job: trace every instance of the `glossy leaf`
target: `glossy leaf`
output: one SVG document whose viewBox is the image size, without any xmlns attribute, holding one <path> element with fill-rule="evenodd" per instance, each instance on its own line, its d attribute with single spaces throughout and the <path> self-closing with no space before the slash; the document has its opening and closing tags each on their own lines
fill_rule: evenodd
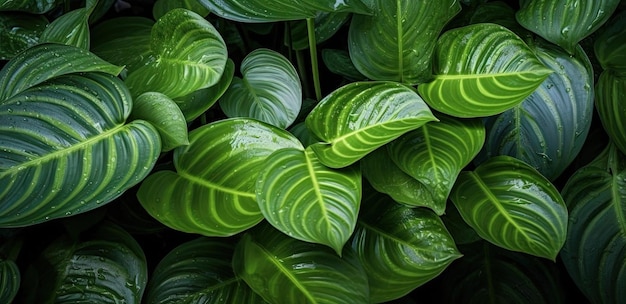
<svg viewBox="0 0 626 304">
<path fill-rule="evenodd" d="M 8 0 L 0 2 L 0 11 L 18 11 L 31 13 L 38 14 L 43 14 L 48 12 L 63 2 L 62 0 Z"/>
<path fill-rule="evenodd" d="M 455 245 L 454 241 L 438 216 L 431 211 L 423 208 L 410 208 L 397 204 L 387 196 L 379 195 L 370 195 L 364 201 L 363 206 L 355 232 L 351 240 L 351 246 L 358 256 L 366 271 L 370 288 L 370 303 L 376 303 L 387 302 L 401 297 L 434 278 L 444 271 L 448 265 L 461 256 Z"/>
<path fill-rule="evenodd" d="M 315 41 L 317 45 L 329 39 L 342 28 L 342 27 L 350 18 L 350 14 L 346 12 L 337 13 L 335 12 L 318 12 L 314 19 L 314 25 Z M 291 40 L 286 42 L 285 44 L 295 50 L 304 50 L 309 48 L 309 42 L 307 22 L 303 19 L 298 21 L 293 21 L 288 25 L 290 26 Z"/>
<path fill-rule="evenodd" d="M 150 34 L 155 21 L 142 17 L 118 17 L 105 20 L 91 29 L 91 51 L 109 62 L 119 65 L 123 65 L 130 72 L 134 71 L 144 64 L 144 58 L 151 56 L 150 45 Z"/>
<path fill-rule="evenodd" d="M 517 21 L 524 27 L 551 42 L 560 46 L 570 53 L 574 54 L 577 43 L 592 33 L 605 23 L 618 6 L 620 0 L 605 0 L 589 1 L 567 0 L 530 0 L 521 2 L 520 8 L 516 14 Z"/>
<path fill-rule="evenodd" d="M 323 49 L 322 52 L 322 59 L 325 65 L 331 72 L 342 76 L 352 81 L 362 81 L 368 79 L 358 71 L 352 62 L 347 51 L 335 49 Z"/>
<path fill-rule="evenodd" d="M 448 31 L 441 36 L 435 49 L 434 66 L 435 79 L 418 87 L 419 93 L 432 108 L 449 115 L 459 117 L 479 117 L 499 114 L 513 107 L 521 102 L 535 90 L 552 71 L 546 68 L 523 41 L 511 31 L 501 26 L 493 24 L 475 24 Z"/>
<path fill-rule="evenodd" d="M 90 49 L 90 42 L 89 21 L 90 15 L 94 8 L 95 1 L 87 1 L 87 7 L 81 8 L 65 13 L 50 23 L 43 32 L 40 38 L 41 42 L 57 43 L 69 45 L 88 50 Z"/>
<path fill-rule="evenodd" d="M 482 147 L 485 140 L 485 128 L 480 120 L 462 120 L 440 115 L 440 121 L 426 124 L 418 129 L 407 133 L 388 145 L 389 156 L 400 169 L 424 185 L 431 195 L 437 214 L 441 215 L 445 209 L 448 196 L 460 172 L 478 153 Z"/>
<path fill-rule="evenodd" d="M 504 248 L 554 260 L 565 240 L 568 216 L 566 207 L 561 196 L 557 190 L 548 180 L 527 164 L 514 158 L 506 156 L 498 156 L 491 159 L 477 167 L 475 171 L 465 171 L 461 173 L 451 193 L 450 198 L 467 224 L 473 228 L 482 238 L 496 245 Z"/>
<path fill-rule="evenodd" d="M 21 278 L 20 271 L 16 263 L 12 260 L 7 260 L 0 258 L 0 303 L 11 303 L 19 291 Z"/>
<path fill-rule="evenodd" d="M 461 10 L 461 6 L 457 0 L 426 1 L 422 0 L 377 0 L 373 2 L 375 10 L 375 14 L 371 16 L 363 15 L 354 15 L 350 25 L 348 45 L 351 59 L 358 70 L 370 79 L 377 80 L 388 80 L 411 84 L 423 83 L 429 80 L 432 74 L 432 55 L 438 37 L 445 24 Z"/>
<path fill-rule="evenodd" d="M 142 93 L 153 91 L 160 92 L 174 99 L 188 94 L 199 89 L 210 87 L 218 82 L 224 70 L 227 59 L 227 52 L 225 43 L 218 31 L 206 20 L 199 15 L 186 9 L 178 8 L 168 12 L 154 24 L 151 34 L 149 56 L 140 58 L 143 65 L 137 65 L 135 70 L 131 71 L 125 81 L 134 96 L 138 96 Z"/>
<path fill-rule="evenodd" d="M 326 246 L 304 242 L 291 238 L 275 230 L 270 225 L 262 225 L 252 233 L 245 234 L 236 247 L 233 259 L 233 267 L 236 275 L 244 280 L 253 290 L 261 295 L 267 302 L 274 303 L 369 303 L 369 292 L 366 274 L 354 253 L 347 249 L 341 258 L 336 253 Z"/>
<path fill-rule="evenodd" d="M 202 1 L 192 0 L 158 0 L 154 2 L 152 13 L 153 19 L 157 20 L 170 11 L 176 8 L 183 8 L 194 12 L 203 17 L 206 17 L 210 12 L 209 8 Z"/>
<path fill-rule="evenodd" d="M 294 122 L 300 110 L 302 102 L 302 89 L 298 73 L 289 60 L 277 52 L 267 49 L 256 49 L 246 56 L 242 62 L 240 67 L 243 78 L 234 77 L 229 87 L 219 101 L 221 108 L 228 117 L 250 117 L 284 129 Z"/>
<path fill-rule="evenodd" d="M 266 220 L 276 228 L 286 234 L 294 238 L 305 241 L 323 244 L 333 248 L 340 256 L 343 247 L 354 230 L 361 202 L 361 172 L 356 168 L 350 167 L 337 170 L 326 167 L 317 158 L 313 150 L 283 149 L 271 154 L 266 160 L 267 165 L 260 171 L 257 181 L 256 190 L 259 207 Z"/>
<path fill-rule="evenodd" d="M 566 242 L 561 253 L 561 257 L 568 272 L 574 281 L 587 297 L 591 301 L 595 303 L 618 303 L 626 301 L 626 291 L 622 288 L 626 282 L 626 263 L 626 228 L 625 224 L 626 212 L 626 166 L 624 154 L 610 144 L 595 160 L 572 175 L 562 191 L 563 197 L 570 211 L 570 217 Z"/>
<path fill-rule="evenodd" d="M 245 230 L 259 223 L 263 218 L 256 200 L 255 189 L 257 177 L 260 170 L 267 165 L 266 160 L 268 156 L 278 149 L 289 148 L 303 149 L 296 138 L 283 130 L 252 119 L 239 118 L 219 121 L 197 128 L 189 133 L 189 145 L 174 150 L 174 164 L 177 172 L 166 170 L 157 172 L 151 175 L 142 183 L 137 195 L 142 205 L 151 215 L 164 224 L 176 230 L 210 236 L 230 236 Z"/>
<path fill-rule="evenodd" d="M 0 12 L 0 60 L 9 60 L 21 52 L 39 43 L 39 37 L 48 24 L 48 20 L 43 16 L 12 12 Z"/>
<path fill-rule="evenodd" d="M 626 77 L 620 77 L 610 70 L 602 72 L 596 84 L 595 105 L 600 118 L 601 123 L 609 137 L 622 152 L 626 154 L 626 125 L 625 120 L 626 106 L 623 101 L 626 99 Z"/>
<path fill-rule="evenodd" d="M 189 144 L 186 120 L 181 110 L 174 101 L 162 93 L 154 92 L 148 92 L 142 94 L 136 98 L 133 104 L 131 119 L 141 119 L 150 122 L 158 131 L 161 137 L 162 147 L 162 152 L 169 151 L 179 146 Z"/>
<path fill-rule="evenodd" d="M 161 149 L 161 142 L 157 131 L 150 123 L 141 120 L 125 123 L 132 105 L 129 92 L 118 78 L 101 72 L 60 76 L 4 100 L 0 107 L 0 227 L 26 226 L 57 218 L 85 212 L 108 203 L 139 182 L 148 174 L 156 161 Z"/>
<path fill-rule="evenodd" d="M 400 84 L 391 82 L 356 82 L 339 88 L 324 98 L 310 113 L 306 119 L 307 127 L 324 142 L 310 145 L 324 165 L 334 168 L 345 167 L 357 161 L 368 153 L 400 136 L 404 133 L 420 127 L 429 121 L 437 120 L 422 99 L 410 88 Z"/>
<path fill-rule="evenodd" d="M 608 22 L 606 27 L 595 40 L 594 49 L 596 55 L 603 69 L 609 69 L 617 73 L 621 76 L 626 76 L 626 12 L 621 12 Z"/>
<path fill-rule="evenodd" d="M 556 179 L 570 164 L 581 150 L 590 128 L 593 111 L 593 70 L 590 62 L 583 50 L 579 46 L 574 57 L 552 44 L 537 41 L 533 46 L 541 62 L 554 71 L 535 91 L 520 104 L 500 115 L 486 118 L 488 136 L 483 152 L 483 158 L 498 155 L 509 155 L 528 163 L 550 180 Z"/>
<path fill-rule="evenodd" d="M 251 290 L 243 280 L 235 276 L 232 266 L 232 259 L 235 246 L 226 240 L 201 237 L 179 245 L 167 254 L 158 264 L 152 275 L 146 290 L 145 303 L 231 303 L 235 304 L 244 303 L 263 303 L 262 298 Z"/>
</svg>

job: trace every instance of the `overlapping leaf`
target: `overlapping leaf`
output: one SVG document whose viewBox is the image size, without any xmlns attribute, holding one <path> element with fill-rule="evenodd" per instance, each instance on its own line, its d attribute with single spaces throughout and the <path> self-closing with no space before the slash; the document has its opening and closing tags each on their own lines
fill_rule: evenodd
<svg viewBox="0 0 626 304">
<path fill-rule="evenodd" d="M 461 173 L 451 193 L 450 198 L 467 224 L 473 228 L 483 239 L 506 249 L 522 252 L 554 260 L 565 240 L 568 216 L 566 207 L 561 196 L 557 190 L 548 180 L 527 164 L 508 156 L 497 156 L 478 166 L 475 171 L 465 171 Z"/>
<path fill-rule="evenodd" d="M 39 38 L 49 22 L 44 16 L 12 12 L 0 12 L 0 60 L 8 60 L 12 58 L 20 52 L 39 43 Z"/>
<path fill-rule="evenodd" d="M 535 90 L 552 71 L 546 68 L 523 41 L 511 31 L 501 26 L 493 24 L 475 24 L 448 31 L 441 36 L 435 49 L 434 66 L 435 79 L 418 87 L 419 93 L 432 108 L 449 115 L 459 117 L 479 117 L 499 114 L 513 107 L 521 102 Z"/>
<path fill-rule="evenodd" d="M 282 149 L 271 154 L 266 160 L 267 165 L 259 173 L 256 190 L 259 207 L 266 220 L 279 230 L 294 238 L 305 241 L 323 244 L 332 248 L 340 255 L 343 247 L 352 233 L 355 227 L 361 201 L 361 174 L 357 168 L 351 167 L 340 169 L 331 169 L 321 164 L 313 151 L 308 148 L 304 151 L 297 149 Z"/>
<path fill-rule="evenodd" d="M 162 147 L 162 151 L 169 151 L 179 146 L 185 145 L 189 144 L 186 120 L 183 113 L 176 103 L 164 94 L 157 92 L 148 92 L 140 95 L 134 100 L 131 119 L 140 119 L 145 120 L 153 124 L 158 131 L 161 137 Z"/>
<path fill-rule="evenodd" d="M 16 263 L 12 260 L 5 260 L 2 258 L 0 258 L 0 303 L 11 303 L 17 294 L 19 290 L 20 286 L 20 282 L 21 276 L 20 271 Z"/>
<path fill-rule="evenodd" d="M 144 60 L 151 55 L 150 46 L 150 34 L 155 21 L 144 17 L 118 17 L 105 20 L 91 29 L 91 51 L 107 61 L 118 65 L 122 65 L 129 71 L 134 71 L 144 64 Z"/>
<path fill-rule="evenodd" d="M 355 232 L 351 240 L 351 246 L 358 256 L 366 271 L 370 288 L 370 303 L 376 303 L 387 302 L 401 297 L 437 276 L 451 263 L 461 256 L 455 245 L 454 241 L 438 216 L 429 210 L 422 208 L 409 208 L 396 203 L 388 197 L 380 194 L 366 196 Z"/>
<path fill-rule="evenodd" d="M 609 69 L 623 76 L 626 76 L 626 12 L 621 12 L 608 22 L 607 26 L 595 40 L 594 47 L 595 54 L 604 70 Z"/>
<path fill-rule="evenodd" d="M 324 98 L 310 113 L 306 119 L 307 127 L 324 142 L 310 145 L 324 165 L 335 168 L 344 167 L 354 163 L 370 152 L 409 131 L 418 128 L 429 121 L 437 120 L 419 95 L 410 88 L 400 84 L 391 82 L 356 82 L 339 88 Z"/>
<path fill-rule="evenodd" d="M 90 48 L 90 43 L 89 20 L 91 13 L 95 7 L 97 1 L 93 0 L 88 0 L 86 3 L 86 7 L 77 9 L 66 13 L 56 19 L 47 26 L 40 37 L 41 42 L 45 42 L 65 44 L 75 46 L 87 50 Z"/>
<path fill-rule="evenodd" d="M 590 1 L 568 0 L 530 0 L 521 2 L 520 9 L 516 14 L 517 21 L 524 27 L 551 42 L 560 46 L 572 54 L 575 52 L 575 48 L 579 41 L 592 33 L 605 23 L 618 6 L 620 0 L 604 0 Z"/>
<path fill-rule="evenodd" d="M 303 242 L 289 237 L 275 230 L 269 225 L 263 225 L 257 230 L 243 236 L 236 248 L 233 260 L 233 267 L 237 276 L 243 279 L 254 291 L 258 293 L 267 301 L 271 303 L 369 303 L 369 291 L 366 273 L 353 252 L 347 249 L 341 258 L 327 246 Z"/>
<path fill-rule="evenodd" d="M 432 56 L 435 45 L 440 32 L 446 23 L 461 10 L 460 3 L 456 0 L 425 1 L 421 0 L 377 0 L 372 2 L 375 9 L 375 14 L 371 16 L 363 15 L 354 15 L 350 25 L 348 45 L 351 59 L 358 70 L 370 79 L 396 81 L 408 84 L 422 83 L 429 80 L 432 74 Z"/>
<path fill-rule="evenodd" d="M 31 225 L 55 218 L 64 217 L 90 210 L 109 202 L 142 180 L 149 172 L 155 163 L 161 149 L 161 142 L 157 131 L 150 123 L 141 120 L 125 123 L 132 106 L 129 92 L 119 79 L 111 75 L 99 73 L 88 73 L 83 75 L 75 74 L 60 76 L 34 87 L 21 92 L 2 102 L 0 108 L 0 226 L 7 227 Z"/>
<path fill-rule="evenodd" d="M 194 12 L 203 17 L 206 17 L 210 12 L 210 11 L 203 1 L 193 0 L 156 0 L 154 4 L 152 11 L 152 15 L 155 20 L 157 20 L 164 15 L 169 11 L 178 8 L 182 8 L 187 9 Z"/>
<path fill-rule="evenodd" d="M 268 156 L 278 149 L 289 148 L 302 149 L 302 145 L 288 132 L 252 119 L 240 118 L 215 122 L 196 129 L 189 133 L 189 145 L 174 150 L 174 163 L 176 171 L 159 171 L 149 176 L 142 184 L 138 192 L 139 201 L 151 215 L 164 224 L 177 230 L 211 236 L 227 236 L 235 234 L 254 226 L 263 219 L 256 200 L 255 189 L 257 177 L 260 170 L 267 165 L 266 160 Z"/>
<path fill-rule="evenodd" d="M 41 14 L 46 13 L 56 7 L 64 1 L 61 0 L 12 0 L 8 1 L 4 1 L 0 2 L 0 11 L 19 11 L 32 13 L 37 14 Z"/>
<path fill-rule="evenodd" d="M 329 39 L 342 28 L 343 25 L 349 20 L 351 15 L 346 12 L 317 12 L 317 13 L 314 19 L 314 25 L 315 41 L 317 45 Z M 289 30 L 291 34 L 291 41 L 285 41 L 285 44 L 295 50 L 303 50 L 309 48 L 309 39 L 307 22 L 304 20 L 297 20 L 299 21 L 294 21 L 289 24 Z"/>
<path fill-rule="evenodd" d="M 600 76 L 596 84 L 595 105 L 604 129 L 610 138 L 622 152 L 626 153 L 626 125 L 625 121 L 626 117 L 623 113 L 626 111 L 626 106 L 623 101 L 626 96 L 626 77 L 621 77 L 611 70 L 605 70 Z"/>
<path fill-rule="evenodd" d="M 358 71 L 352 62 L 347 51 L 336 49 L 323 49 L 322 52 L 322 59 L 325 65 L 331 72 L 342 76 L 352 81 L 362 81 L 368 79 Z"/>
</svg>

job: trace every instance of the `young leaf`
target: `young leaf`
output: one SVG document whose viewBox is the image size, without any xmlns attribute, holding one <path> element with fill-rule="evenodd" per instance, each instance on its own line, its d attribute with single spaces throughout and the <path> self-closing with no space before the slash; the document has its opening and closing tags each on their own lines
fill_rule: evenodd
<svg viewBox="0 0 626 304">
<path fill-rule="evenodd" d="M 161 139 L 163 152 L 169 151 L 179 146 L 185 145 L 189 144 L 188 138 L 186 121 L 184 116 L 177 104 L 164 94 L 156 92 L 146 92 L 137 97 L 134 102 L 130 118 L 131 120 L 138 119 L 142 119 L 152 123 L 159 132 Z"/>
<path fill-rule="evenodd" d="M 294 122 L 300 110 L 302 103 L 302 89 L 298 73 L 289 60 L 277 52 L 267 49 L 256 49 L 244 58 L 241 64 L 241 71 L 243 78 L 234 77 L 229 87 L 219 101 L 220 107 L 228 117 L 250 117 L 281 128 L 286 128 Z"/>
<path fill-rule="evenodd" d="M 351 59 L 358 70 L 370 79 L 395 81 L 411 85 L 428 81 L 432 75 L 432 55 L 439 33 L 447 22 L 461 10 L 461 6 L 457 0 L 441 0 L 437 1 L 417 0 L 377 0 L 373 2 L 376 13 L 372 16 L 362 15 L 354 15 L 350 25 L 348 45 Z"/>
<path fill-rule="evenodd" d="M 90 44 L 89 21 L 90 15 L 96 5 L 95 1 L 87 1 L 87 7 L 74 10 L 62 15 L 49 24 L 45 29 L 40 37 L 40 41 L 43 42 L 57 43 L 75 46 L 86 50 L 90 50 Z"/>
<path fill-rule="evenodd" d="M 410 88 L 401 84 L 390 82 L 356 82 L 339 88 L 324 98 L 310 113 L 306 119 L 307 127 L 319 138 L 325 142 L 310 145 L 324 165 L 334 168 L 345 167 L 357 161 L 368 153 L 393 140 L 408 131 L 418 128 L 429 121 L 437 120 L 422 99 Z"/>
<path fill-rule="evenodd" d="M 11 59 L 19 53 L 39 43 L 39 37 L 48 24 L 48 20 L 44 16 L 10 12 L 0 12 L 0 60 L 7 60 Z"/>
<path fill-rule="evenodd" d="M 267 164 L 258 175 L 256 190 L 259 207 L 266 220 L 276 228 L 286 234 L 294 238 L 305 241 L 323 244 L 333 248 L 340 256 L 343 247 L 352 233 L 355 227 L 361 200 L 361 176 L 360 171 L 353 167 L 344 168 L 339 170 L 326 167 L 320 163 L 314 152 L 308 148 L 304 151 L 296 149 L 284 149 L 276 151 L 265 160 Z"/>
<path fill-rule="evenodd" d="M 595 40 L 594 47 L 595 54 L 603 69 L 609 69 L 614 71 L 622 76 L 626 76 L 626 12 L 621 12 L 615 16 L 612 20 L 607 23 L 607 26 Z"/>
<path fill-rule="evenodd" d="M 475 24 L 445 32 L 440 38 L 436 47 L 434 61 L 435 79 L 418 87 L 419 93 L 432 108 L 449 115 L 459 117 L 479 117 L 499 114 L 513 107 L 521 102 L 537 88 L 552 71 L 546 68 L 537 58 L 532 51 L 519 37 L 509 30 L 501 26 L 493 24 Z"/>
<path fill-rule="evenodd" d="M 451 193 L 450 198 L 467 224 L 471 226 L 482 238 L 496 245 L 504 248 L 554 260 L 565 240 L 567 227 L 567 209 L 558 191 L 549 181 L 530 166 L 517 159 L 506 156 L 497 156 L 478 166 L 473 172 L 465 171 L 461 173 Z"/>
<path fill-rule="evenodd" d="M 303 149 L 299 141 L 286 131 L 252 119 L 239 118 L 219 121 L 198 128 L 189 133 L 189 145 L 174 150 L 174 163 L 176 171 L 159 171 L 149 176 L 140 186 L 137 195 L 142 206 L 154 217 L 162 223 L 176 230 L 210 236 L 230 236 L 245 230 L 259 223 L 263 218 L 256 201 L 255 188 L 258 172 L 267 165 L 266 158 L 275 151 L 284 148 Z"/>
<path fill-rule="evenodd" d="M 596 84 L 595 104 L 603 127 L 609 137 L 622 152 L 626 154 L 626 128 L 625 117 L 623 114 L 626 110 L 626 106 L 623 101 L 626 99 L 626 77 L 620 77 L 612 70 L 605 70 L 600 76 Z"/>
</svg>

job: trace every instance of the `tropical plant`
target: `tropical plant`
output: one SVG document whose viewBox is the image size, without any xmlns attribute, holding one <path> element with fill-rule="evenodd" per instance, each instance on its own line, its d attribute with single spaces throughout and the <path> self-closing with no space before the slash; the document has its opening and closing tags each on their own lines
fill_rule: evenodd
<svg viewBox="0 0 626 304">
<path fill-rule="evenodd" d="M 626 95 L 626 4 L 617 0 L 430 1 L 422 0 L 84 0 L 0 1 L 0 303 L 413 303 L 427 299 L 435 303 L 564 303 L 586 297 L 592 303 L 626 303 L 626 139 L 624 99 Z"/>
</svg>

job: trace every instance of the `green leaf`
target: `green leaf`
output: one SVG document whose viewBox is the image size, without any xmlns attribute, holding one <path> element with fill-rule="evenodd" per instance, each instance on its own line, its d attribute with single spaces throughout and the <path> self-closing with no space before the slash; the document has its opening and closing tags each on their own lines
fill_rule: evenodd
<svg viewBox="0 0 626 304">
<path fill-rule="evenodd" d="M 0 107 L 0 228 L 31 225 L 52 219 L 89 211 L 111 201 L 142 180 L 151 170 L 161 150 L 161 145 L 157 130 L 148 122 L 139 120 L 125 123 L 132 105 L 129 92 L 118 78 L 104 73 L 86 73 L 60 76 L 22 92 L 4 101 Z"/>
<path fill-rule="evenodd" d="M 344 77 L 349 80 L 354 81 L 362 81 L 368 79 L 358 71 L 352 62 L 347 51 L 336 49 L 323 49 L 322 52 L 322 59 L 325 65 L 331 72 Z"/>
<path fill-rule="evenodd" d="M 473 171 L 465 171 L 461 173 L 451 193 L 450 198 L 467 224 L 471 226 L 482 238 L 496 245 L 509 250 L 522 252 L 554 260 L 565 240 L 568 216 L 566 207 L 561 196 L 555 187 L 548 180 L 527 164 L 509 156 L 499 156 L 490 159 L 479 166 Z"/>
<path fill-rule="evenodd" d="M 595 105 L 600 118 L 601 123 L 609 137 L 622 152 L 626 154 L 626 126 L 624 113 L 626 110 L 626 106 L 623 101 L 626 99 L 626 77 L 621 77 L 611 70 L 607 70 L 602 72 L 596 84 Z"/>
<path fill-rule="evenodd" d="M 350 25 L 348 43 L 351 59 L 358 70 L 370 79 L 395 81 L 410 84 L 424 83 L 432 77 L 432 57 L 437 38 L 446 23 L 462 9 L 457 0 L 426 1 L 422 0 L 378 0 L 373 1 L 376 13 L 372 16 L 360 15 L 354 15 Z"/>
<path fill-rule="evenodd" d="M 20 282 L 21 278 L 20 271 L 17 265 L 14 261 L 10 260 L 5 260 L 0 257 L 0 303 L 12 303 L 13 299 L 17 294 L 20 287 Z"/>
<path fill-rule="evenodd" d="M 147 92 L 154 91 L 163 93 L 174 99 L 188 94 L 199 89 L 210 87 L 219 81 L 226 65 L 227 57 L 227 51 L 225 43 L 218 31 L 207 20 L 193 12 L 182 8 L 178 8 L 168 12 L 154 24 L 151 34 L 149 55 L 141 58 L 141 64 L 136 66 L 136 70 L 131 70 L 125 81 L 134 96 Z M 142 53 L 137 56 L 142 57 Z"/>
<path fill-rule="evenodd" d="M 90 49 L 89 17 L 94 8 L 93 6 L 78 9 L 65 13 L 50 23 L 43 32 L 40 38 L 40 42 L 56 43 L 69 45 L 88 50 Z"/>
<path fill-rule="evenodd" d="M 520 2 L 520 8 L 516 14 L 517 21 L 524 27 L 551 42 L 558 45 L 573 55 L 575 48 L 579 41 L 586 37 L 595 31 L 608 20 L 619 4 L 619 0 L 605 0 L 589 1 L 567 0 L 529 0 Z"/>
<path fill-rule="evenodd" d="M 316 138 L 314 134 L 312 134 L 308 128 L 307 129 L 306 125 L 304 121 L 294 125 L 290 128 L 287 130 L 296 137 L 302 143 L 304 147 L 308 147 L 312 144 L 319 142 L 319 139 Z"/>
<path fill-rule="evenodd" d="M 440 122 L 428 123 L 416 130 L 409 132 L 392 142 L 388 146 L 389 156 L 400 169 L 424 185 L 431 195 L 437 214 L 441 215 L 445 209 L 448 196 L 460 172 L 478 153 L 482 147 L 485 140 L 485 128 L 480 120 L 463 120 L 440 115 Z"/>
<path fill-rule="evenodd" d="M 233 268 L 238 277 L 242 278 L 253 290 L 261 295 L 267 302 L 275 303 L 369 303 L 369 290 L 365 271 L 352 251 L 346 250 L 341 258 L 327 246 L 303 242 L 289 237 L 275 230 L 270 225 L 262 225 L 252 233 L 245 234 L 236 247 L 233 259 Z"/>
<path fill-rule="evenodd" d="M 342 28 L 342 27 L 350 18 L 350 14 L 346 12 L 337 13 L 335 12 L 318 12 L 315 17 L 314 23 L 315 41 L 317 45 L 329 39 Z M 289 30 L 291 34 L 291 41 L 285 41 L 285 45 L 292 48 L 294 50 L 304 50 L 309 48 L 309 44 L 308 29 L 306 21 L 302 20 L 294 21 L 289 24 Z"/>
<path fill-rule="evenodd" d="M 201 237 L 188 242 L 183 243 L 172 250 L 160 261 L 152 275 L 146 290 L 145 303 L 231 303 L 235 304 L 242 303 L 263 303 L 262 298 L 251 290 L 243 280 L 235 276 L 232 266 L 232 262 L 235 246 L 226 240 Z"/>
<path fill-rule="evenodd" d="M 31 87 L 57 76 L 73 73 L 82 72 L 101 72 L 116 75 L 120 73 L 123 68 L 111 64 L 99 58 L 93 54 L 85 50 L 71 46 L 56 44 L 41 44 L 26 50 L 8 62 L 0 71 L 0 105 L 7 99 Z"/>
<path fill-rule="evenodd" d="M 154 92 L 146 92 L 137 97 L 134 102 L 131 114 L 131 119 L 141 119 L 150 122 L 158 131 L 160 135 L 162 144 L 162 152 L 170 151 L 176 147 L 189 144 L 186 120 L 181 110 L 174 101 L 162 93 Z"/>
<path fill-rule="evenodd" d="M 0 2 L 0 11 L 18 11 L 31 13 L 38 14 L 43 14 L 48 12 L 63 2 L 63 0 L 8 0 Z"/>
<path fill-rule="evenodd" d="M 621 12 L 608 22 L 606 27 L 595 40 L 594 47 L 595 54 L 603 69 L 611 69 L 622 76 L 626 76 L 626 12 Z"/>
<path fill-rule="evenodd" d="M 240 67 L 243 78 L 234 77 L 229 87 L 219 101 L 220 107 L 228 117 L 250 117 L 281 128 L 286 128 L 294 122 L 300 110 L 302 103 L 302 89 L 298 73 L 289 60 L 277 52 L 267 49 L 256 49 L 246 56 L 242 62 Z"/>
<path fill-rule="evenodd" d="M 434 59 L 435 80 L 418 86 L 419 93 L 432 108 L 449 115 L 459 117 L 479 117 L 499 114 L 513 107 L 521 102 L 537 88 L 552 71 L 546 68 L 537 58 L 532 51 L 519 37 L 509 30 L 501 26 L 493 24 L 475 24 L 445 32 L 440 38 L 436 47 Z"/>
<path fill-rule="evenodd" d="M 258 205 L 266 220 L 276 228 L 289 236 L 304 241 L 323 244 L 333 248 L 340 256 L 343 247 L 354 230 L 359 210 L 361 199 L 361 172 L 356 168 L 350 167 L 337 170 L 326 167 L 318 160 L 314 152 L 308 148 L 304 151 L 292 148 L 279 150 L 271 154 L 266 160 L 267 165 L 262 169 L 258 176 L 256 190 Z"/>
<path fill-rule="evenodd" d="M 163 16 L 168 12 L 176 8 L 183 8 L 194 12 L 203 17 L 206 17 L 210 12 L 209 8 L 205 5 L 204 1 L 190 0 L 157 0 L 154 4 L 152 11 L 153 19 L 157 20 Z"/>
<path fill-rule="evenodd" d="M 519 25 L 515 19 L 515 10 L 505 2 L 501 1 L 494 1 L 479 4 L 475 9 L 471 10 L 468 22 L 469 24 L 484 23 L 493 23 L 501 25 L 512 31 L 513 31 L 519 34 L 523 28 Z"/>
<path fill-rule="evenodd" d="M 454 241 L 437 215 L 425 208 L 411 208 L 397 204 L 384 195 L 370 195 L 364 201 L 363 206 L 355 232 L 351 240 L 351 246 L 358 256 L 366 271 L 370 288 L 370 303 L 376 303 L 387 302 L 401 297 L 434 278 L 444 271 L 447 266 L 461 256 L 456 247 Z"/>
<path fill-rule="evenodd" d="M 21 52 L 39 43 L 39 37 L 48 24 L 48 20 L 43 16 L 12 12 L 8 13 L 4 12 L 0 12 L 0 60 L 9 60 Z"/>
<path fill-rule="evenodd" d="M 410 88 L 400 84 L 391 82 L 355 82 L 339 88 L 324 98 L 310 113 L 306 119 L 307 127 L 324 142 L 311 145 L 322 163 L 327 166 L 335 168 L 344 167 L 357 161 L 368 153 L 393 140 L 406 132 L 420 127 L 429 121 L 437 120 L 419 95 Z"/>
<path fill-rule="evenodd" d="M 626 279 L 623 274 L 626 270 L 624 262 L 626 258 L 626 167 L 624 154 L 616 149 L 614 145 L 609 145 L 594 161 L 575 172 L 567 182 L 562 192 L 563 197 L 570 211 L 570 216 L 566 241 L 561 253 L 561 257 L 570 276 L 591 302 L 596 303 L 620 303 L 626 301 L 626 291 L 622 288 L 626 283 Z"/>
<path fill-rule="evenodd" d="M 532 46 L 542 63 L 554 71 L 535 91 L 520 104 L 500 115 L 487 118 L 486 123 L 488 137 L 482 153 L 485 158 L 497 155 L 508 155 L 519 159 L 529 164 L 550 180 L 556 179 L 570 164 L 581 150 L 590 128 L 593 111 L 593 71 L 591 63 L 582 49 L 578 47 L 574 56 L 571 56 L 557 46 L 544 42 L 538 41 Z"/>
<path fill-rule="evenodd" d="M 278 149 L 289 148 L 302 149 L 301 143 L 288 132 L 252 119 L 239 118 L 219 121 L 197 128 L 189 133 L 189 145 L 174 150 L 174 164 L 177 172 L 167 170 L 157 172 L 151 175 L 141 184 L 137 195 L 142 206 L 154 217 L 162 223 L 176 230 L 210 236 L 231 236 L 258 224 L 263 218 L 256 200 L 255 189 L 258 172 L 267 165 L 266 160 L 268 156 Z"/>
<path fill-rule="evenodd" d="M 136 70 L 144 64 L 145 59 L 151 55 L 150 48 L 150 34 L 155 21 L 142 17 L 119 17 L 105 20 L 94 27 L 91 31 L 91 51 L 106 60 L 112 63 L 125 66 L 127 70 L 131 72 Z"/>
</svg>

